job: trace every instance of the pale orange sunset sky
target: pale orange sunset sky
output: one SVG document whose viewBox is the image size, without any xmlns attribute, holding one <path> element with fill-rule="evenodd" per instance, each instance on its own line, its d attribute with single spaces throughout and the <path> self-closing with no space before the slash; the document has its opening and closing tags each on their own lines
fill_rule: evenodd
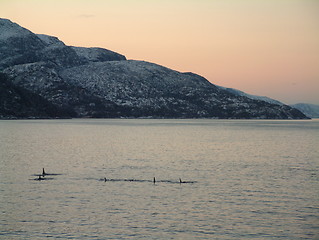
<svg viewBox="0 0 319 240">
<path fill-rule="evenodd" d="M 222 86 L 235 88 L 251 94 L 266 96 L 282 101 L 289 104 L 300 102 L 319 104 L 319 0 L 0 0 L 0 17 L 9 19 L 34 32 L 56 36 L 68 45 L 91 47 L 103 47 L 123 54 L 129 59 L 150 61 L 183 72 L 193 72 L 203 76 L 213 83 Z"/>
</svg>

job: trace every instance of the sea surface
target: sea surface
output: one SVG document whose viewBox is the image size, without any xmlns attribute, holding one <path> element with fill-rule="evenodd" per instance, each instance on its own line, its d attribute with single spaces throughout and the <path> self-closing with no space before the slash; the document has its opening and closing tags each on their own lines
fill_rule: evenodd
<svg viewBox="0 0 319 240">
<path fill-rule="evenodd" d="M 71 120 L 26 120 L 0 121 L 0 239 L 180 239 L 319 239 L 319 120 L 292 121 L 270 120 L 178 120 L 126 119 L 75 119 Z M 52 175 L 41 176 L 43 169 Z"/>
</svg>

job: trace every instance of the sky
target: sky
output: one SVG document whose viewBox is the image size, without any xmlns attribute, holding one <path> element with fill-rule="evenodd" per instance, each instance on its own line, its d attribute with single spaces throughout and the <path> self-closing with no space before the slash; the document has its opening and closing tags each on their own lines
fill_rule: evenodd
<svg viewBox="0 0 319 240">
<path fill-rule="evenodd" d="M 250 94 L 270 97 L 288 104 L 292 104 L 301 102 L 319 104 L 319 0 L 0 0 L 0 17 L 9 19 L 34 32 L 56 36 L 67 45 L 89 47 L 100 47 L 121 53 L 129 59 L 149 61 L 182 72 L 194 72 L 204 77 L 214 84 L 241 90 Z"/>
</svg>

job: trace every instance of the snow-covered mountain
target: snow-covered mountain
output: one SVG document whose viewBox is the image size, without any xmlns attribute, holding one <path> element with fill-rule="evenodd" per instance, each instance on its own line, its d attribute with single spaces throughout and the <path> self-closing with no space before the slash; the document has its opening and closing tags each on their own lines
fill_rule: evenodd
<svg viewBox="0 0 319 240">
<path fill-rule="evenodd" d="M 0 19 L 0 71 L 8 77 L 7 81 L 14 86 L 36 95 L 53 105 L 56 109 L 56 117 L 66 116 L 73 117 L 143 117 L 166 118 L 234 118 L 279 119 L 299 119 L 306 118 L 300 111 L 278 102 L 268 102 L 263 99 L 252 98 L 214 85 L 201 76 L 191 73 L 181 73 L 156 64 L 142 61 L 128 60 L 122 55 L 109 50 L 98 48 L 84 48 L 67 46 L 57 38 L 51 36 L 35 34 L 6 19 Z M 1 99 L 0 108 L 6 103 L 5 109 L 11 109 L 8 99 Z M 16 114 L 16 117 L 38 117 L 29 115 L 23 116 Z M 0 115 L 4 118 L 8 116 L 2 111 Z M 10 93 L 5 95 L 10 98 Z M 6 88 L 0 91 L 6 92 Z"/>
<path fill-rule="evenodd" d="M 298 104 L 294 104 L 290 106 L 299 110 L 307 116 L 311 118 L 319 118 L 319 105 L 304 103 L 296 103 Z"/>
<path fill-rule="evenodd" d="M 251 99 L 262 101 L 268 102 L 268 103 L 280 105 L 284 105 L 283 103 L 277 100 L 275 100 L 271 98 L 264 96 L 260 96 L 248 94 L 242 91 L 232 88 L 228 88 L 220 86 L 217 86 L 229 92 L 239 96 L 243 96 L 247 97 Z"/>
<path fill-rule="evenodd" d="M 310 118 L 319 118 L 319 105 L 312 104 L 306 103 L 299 103 L 295 104 L 288 105 L 290 106 L 297 109 Z M 253 99 L 263 101 L 274 104 L 283 105 L 285 104 L 281 102 L 265 96 L 260 96 L 248 94 L 242 91 L 236 89 L 219 86 L 215 85 L 218 87 L 239 96 L 244 96 Z"/>
</svg>

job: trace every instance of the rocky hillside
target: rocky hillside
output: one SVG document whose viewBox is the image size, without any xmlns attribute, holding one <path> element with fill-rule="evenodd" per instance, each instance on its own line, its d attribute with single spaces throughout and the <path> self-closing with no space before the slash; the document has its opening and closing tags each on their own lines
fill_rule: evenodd
<svg viewBox="0 0 319 240">
<path fill-rule="evenodd" d="M 211 83 L 201 76 L 191 73 L 182 73 L 149 62 L 128 60 L 122 55 L 109 50 L 98 48 L 84 48 L 67 46 L 56 37 L 35 34 L 6 19 L 0 19 L 0 71 L 8 76 L 11 86 L 21 89 L 38 96 L 56 108 L 55 115 L 48 115 L 48 117 L 101 117 L 105 118 L 116 117 L 126 117 L 181 118 L 234 118 L 277 119 L 302 119 L 307 117 L 299 111 L 286 105 L 255 99 L 228 91 Z M 4 118 L 17 117 L 44 117 L 34 112 L 23 111 L 27 113 L 22 116 L 16 108 L 12 106 L 11 116 L 1 108 L 0 116 Z M 6 109 L 10 109 L 9 99 L 2 99 L 0 101 L 6 101 Z M 5 94 L 5 98 L 10 98 L 10 94 Z M 1 90 L 6 92 L 6 87 Z"/>
</svg>

